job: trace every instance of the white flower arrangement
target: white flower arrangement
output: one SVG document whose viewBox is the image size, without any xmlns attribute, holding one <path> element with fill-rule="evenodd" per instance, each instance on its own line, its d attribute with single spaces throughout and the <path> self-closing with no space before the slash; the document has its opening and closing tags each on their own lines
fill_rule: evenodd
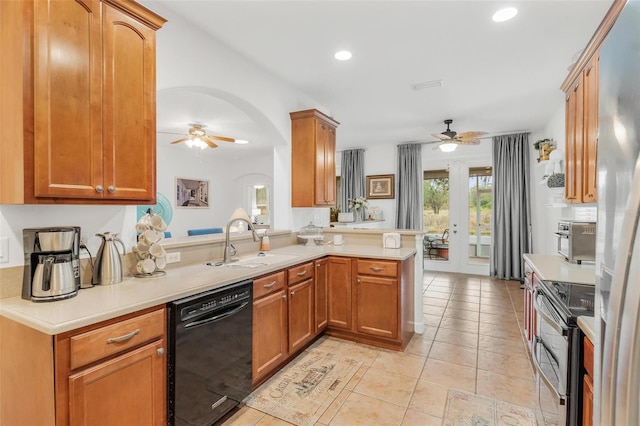
<svg viewBox="0 0 640 426">
<path fill-rule="evenodd" d="M 358 211 L 362 210 L 364 208 L 368 208 L 368 202 L 366 198 L 362 197 L 358 197 L 354 199 L 349 199 L 349 210 L 353 210 Z"/>
</svg>

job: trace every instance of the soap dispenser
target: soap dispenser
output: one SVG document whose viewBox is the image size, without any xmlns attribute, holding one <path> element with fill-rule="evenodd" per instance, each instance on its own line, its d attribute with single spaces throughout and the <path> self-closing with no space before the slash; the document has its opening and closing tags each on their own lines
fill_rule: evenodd
<svg viewBox="0 0 640 426">
<path fill-rule="evenodd" d="M 261 245 L 260 250 L 263 251 L 269 251 L 270 249 L 270 245 L 269 236 L 265 234 L 262 238 L 261 241 Z"/>
</svg>

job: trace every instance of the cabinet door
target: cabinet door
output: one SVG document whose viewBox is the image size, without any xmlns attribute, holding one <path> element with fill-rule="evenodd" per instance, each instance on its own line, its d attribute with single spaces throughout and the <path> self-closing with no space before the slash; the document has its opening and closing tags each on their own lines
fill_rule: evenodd
<svg viewBox="0 0 640 426">
<path fill-rule="evenodd" d="M 352 262 L 350 258 L 338 257 L 328 257 L 328 325 L 331 327 L 349 330 L 352 328 L 352 290 L 351 288 Z"/>
<path fill-rule="evenodd" d="M 599 65 L 599 55 L 596 53 L 583 73 L 584 77 L 584 139 L 582 191 L 582 202 L 597 202 L 597 153 L 598 119 L 599 110 L 598 99 L 598 91 L 599 77 L 598 73 Z"/>
<path fill-rule="evenodd" d="M 287 334 L 287 297 L 284 289 L 255 301 L 253 305 L 253 345 L 252 352 L 253 356 L 252 369 L 254 383 L 277 367 L 288 356 L 287 347 L 288 343 Z"/>
<path fill-rule="evenodd" d="M 25 156 L 33 158 L 34 197 L 61 197 L 102 198 L 101 193 L 96 190 L 102 183 L 102 68 L 101 3 L 97 0 L 79 0 L 75 1 L 34 1 L 33 103 L 34 111 L 33 152 L 29 153 L 30 146 L 25 146 Z"/>
<path fill-rule="evenodd" d="M 138 22 L 119 10 L 105 5 L 104 10 L 104 186 L 104 197 L 117 199 L 150 200 L 155 198 L 156 145 L 155 138 L 155 31 Z"/>
<path fill-rule="evenodd" d="M 288 288 L 288 300 L 289 348 L 289 353 L 295 352 L 312 339 L 315 335 L 314 310 L 314 279 L 309 279 Z"/>
<path fill-rule="evenodd" d="M 315 174 L 315 201 L 316 205 L 335 205 L 336 201 L 336 188 L 335 179 L 336 175 L 335 168 L 335 128 L 328 124 L 318 120 L 316 130 L 316 151 Z"/>
<path fill-rule="evenodd" d="M 398 279 L 376 277 L 363 275 L 358 275 L 356 281 L 356 331 L 361 333 L 366 334 L 394 339 L 398 337 L 398 320 L 399 316 L 398 289 Z"/>
<path fill-rule="evenodd" d="M 316 270 L 315 277 L 315 333 L 318 334 L 328 325 L 328 308 L 327 304 L 328 298 L 328 262 L 326 258 L 315 261 Z"/>
<path fill-rule="evenodd" d="M 164 340 L 159 340 L 115 358 L 82 371 L 69 377 L 69 405 L 71 425 L 166 425 L 166 392 L 166 368 L 164 352 Z"/>
<path fill-rule="evenodd" d="M 583 377 L 583 395 L 582 426 L 593 426 L 593 383 L 592 379 L 589 375 L 585 374 Z"/>
<path fill-rule="evenodd" d="M 581 74 L 573 89 L 568 95 L 566 109 L 566 158 L 565 193 L 566 202 L 571 203 L 582 203 L 583 137 L 583 103 L 584 99 L 583 92 L 584 87 Z"/>
</svg>

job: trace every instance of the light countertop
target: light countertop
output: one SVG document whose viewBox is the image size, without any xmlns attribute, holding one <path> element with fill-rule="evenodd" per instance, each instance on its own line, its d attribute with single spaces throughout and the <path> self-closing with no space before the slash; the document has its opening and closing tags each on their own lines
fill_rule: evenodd
<svg viewBox="0 0 640 426">
<path fill-rule="evenodd" d="M 556 255 L 530 254 L 523 254 L 524 259 L 531 265 L 539 279 L 543 281 L 557 281 L 582 284 L 591 285 L 595 285 L 595 265 L 592 263 L 584 263 L 580 265 L 566 261 L 563 257 Z"/>
<path fill-rule="evenodd" d="M 594 317 L 588 316 L 579 316 L 577 319 L 577 323 L 579 327 L 583 332 L 591 341 L 592 343 L 596 341 L 595 336 L 596 335 L 595 330 Z"/>
<path fill-rule="evenodd" d="M 416 253 L 415 248 L 386 249 L 376 245 L 363 245 L 348 244 L 338 247 L 331 245 L 305 247 L 300 245 L 292 245 L 267 252 L 273 254 L 283 254 L 283 260 L 253 269 L 208 266 L 204 264 L 191 265 L 167 270 L 166 276 L 151 278 L 125 277 L 121 283 L 80 290 L 75 297 L 60 301 L 36 303 L 16 297 L 0 300 L 0 315 L 50 335 L 54 335 L 165 303 L 247 279 L 254 278 L 265 274 L 328 255 L 379 259 L 400 260 L 408 259 Z"/>
</svg>

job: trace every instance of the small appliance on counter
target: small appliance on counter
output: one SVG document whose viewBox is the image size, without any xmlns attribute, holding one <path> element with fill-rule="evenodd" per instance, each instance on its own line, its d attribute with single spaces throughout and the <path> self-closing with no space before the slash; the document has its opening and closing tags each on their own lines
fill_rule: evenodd
<svg viewBox="0 0 640 426">
<path fill-rule="evenodd" d="M 120 253 L 115 244 L 116 242 L 120 244 L 123 250 L 122 255 L 126 252 L 123 242 L 114 233 L 113 235 L 109 232 L 95 234 L 96 236 L 102 238 L 102 242 L 97 253 L 93 270 L 92 284 L 97 285 L 107 285 L 119 283 L 123 280 L 123 271 Z"/>
<path fill-rule="evenodd" d="M 22 298 L 27 300 L 38 301 L 51 301 L 75 297 L 80 286 L 80 267 L 79 260 L 80 238 L 81 231 L 80 227 L 72 226 L 60 227 L 34 228 L 23 229 L 23 235 L 25 262 L 23 279 Z"/>
<path fill-rule="evenodd" d="M 570 262 L 575 262 L 579 264 L 583 261 L 595 261 L 596 233 L 596 222 L 573 220 L 560 220 L 558 223 L 558 230 L 554 233 L 558 239 L 558 253 Z"/>
<path fill-rule="evenodd" d="M 399 233 L 383 233 L 383 247 L 386 248 L 399 249 L 401 246 L 401 237 Z"/>
</svg>

